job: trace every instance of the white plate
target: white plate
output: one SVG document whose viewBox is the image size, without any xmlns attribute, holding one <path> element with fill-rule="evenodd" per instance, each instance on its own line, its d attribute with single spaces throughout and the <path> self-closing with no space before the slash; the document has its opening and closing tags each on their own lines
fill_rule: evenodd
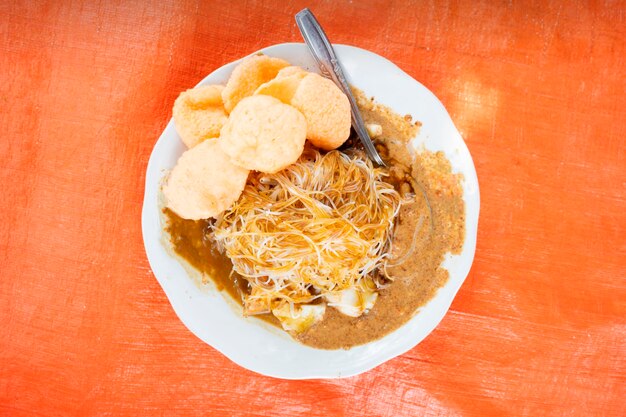
<svg viewBox="0 0 626 417">
<path fill-rule="evenodd" d="M 170 121 L 153 149 L 147 168 L 145 193 L 142 216 L 142 228 L 145 247 L 150 266 L 180 319 L 197 336 L 240 366 L 261 374 L 286 379 L 333 378 L 352 376 L 366 371 L 413 348 L 429 334 L 443 318 L 457 292 L 468 274 L 474 257 L 479 209 L 479 191 L 476 173 L 469 151 L 442 104 L 430 91 L 391 62 L 371 52 L 351 46 L 335 45 L 335 49 L 351 84 L 361 89 L 369 96 L 374 96 L 377 102 L 387 105 L 400 114 L 409 114 L 422 123 L 420 133 L 414 140 L 428 149 L 444 151 L 454 170 L 464 175 L 463 189 L 466 208 L 466 237 L 461 255 L 447 257 L 444 263 L 450 274 L 450 280 L 409 322 L 394 332 L 379 340 L 347 350 L 318 350 L 300 344 L 280 330 L 263 324 L 255 319 L 245 319 L 215 290 L 209 291 L 199 288 L 178 261 L 168 254 L 162 243 L 162 229 L 157 201 L 159 185 L 164 173 L 173 167 L 177 159 L 185 149 Z M 289 43 L 271 46 L 260 51 L 268 55 L 281 58 L 315 72 L 316 66 L 304 44 Z M 221 67 L 205 78 L 200 84 L 225 83 L 238 61 Z"/>
</svg>

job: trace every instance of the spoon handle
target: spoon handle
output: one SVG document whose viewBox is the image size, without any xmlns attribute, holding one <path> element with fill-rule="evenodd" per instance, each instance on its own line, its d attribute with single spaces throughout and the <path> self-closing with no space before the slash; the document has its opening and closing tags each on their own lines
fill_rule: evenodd
<svg viewBox="0 0 626 417">
<path fill-rule="evenodd" d="M 386 165 L 378 153 L 367 131 L 354 97 L 346 80 L 343 70 L 334 50 L 325 33 L 317 20 L 309 9 L 306 8 L 296 14 L 295 19 L 304 40 L 317 63 L 323 76 L 332 80 L 345 93 L 349 100 L 351 108 L 351 112 L 352 124 L 370 159 L 379 165 L 384 166 Z"/>
</svg>

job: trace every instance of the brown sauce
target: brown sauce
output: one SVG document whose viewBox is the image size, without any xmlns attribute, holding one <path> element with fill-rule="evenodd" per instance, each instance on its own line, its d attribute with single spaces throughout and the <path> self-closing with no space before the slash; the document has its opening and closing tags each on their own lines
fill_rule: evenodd
<svg viewBox="0 0 626 417">
<path fill-rule="evenodd" d="M 212 219 L 195 221 L 183 219 L 170 210 L 165 208 L 163 212 L 165 220 L 165 230 L 172 248 L 177 255 L 182 258 L 192 267 L 201 273 L 202 284 L 214 283 L 218 290 L 226 293 L 238 303 L 242 302 L 244 294 L 249 294 L 248 282 L 234 271 L 230 259 L 220 253 L 209 237 L 209 229 Z M 280 327 L 278 320 L 272 314 L 261 314 L 254 317 Z"/>
<path fill-rule="evenodd" d="M 395 330 L 408 321 L 448 280 L 448 272 L 441 265 L 446 253 L 460 253 L 465 237 L 465 208 L 462 198 L 461 175 L 452 173 L 450 164 L 442 152 L 413 151 L 406 145 L 419 131 L 419 123 L 413 123 L 410 118 L 397 115 L 385 106 L 379 105 L 356 89 L 355 94 L 365 122 L 381 124 L 383 135 L 375 140 L 382 157 L 391 164 L 388 180 L 404 195 L 414 195 L 413 201 L 402 206 L 394 231 L 393 260 L 388 270 L 394 281 L 381 291 L 374 306 L 368 313 L 356 318 L 343 315 L 333 308 L 327 308 L 323 320 L 303 333 L 292 335 L 306 345 L 324 349 L 348 348 L 378 339 Z M 215 248 L 206 233 L 211 221 L 184 221 L 174 213 L 165 209 L 166 229 L 175 252 L 202 273 L 204 282 L 211 278 L 218 287 L 239 302 L 248 290 L 246 281 L 233 271 L 231 262 Z M 276 323 L 272 315 L 261 315 L 260 318 Z"/>
<path fill-rule="evenodd" d="M 170 210 L 166 208 L 162 211 L 167 219 L 165 232 L 170 236 L 170 242 L 176 254 L 185 259 L 188 263 L 202 274 L 202 283 L 206 285 L 211 279 L 220 291 L 224 291 L 240 303 L 242 299 L 241 294 L 247 290 L 246 282 L 232 269 L 232 264 L 229 258 L 221 254 L 208 238 L 208 229 L 211 224 L 212 220 L 201 220 L 197 221 L 183 219 Z"/>
</svg>

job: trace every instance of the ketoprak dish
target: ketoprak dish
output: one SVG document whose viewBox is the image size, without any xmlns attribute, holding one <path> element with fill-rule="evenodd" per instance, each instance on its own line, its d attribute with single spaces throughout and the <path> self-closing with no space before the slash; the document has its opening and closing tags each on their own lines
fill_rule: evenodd
<svg viewBox="0 0 626 417">
<path fill-rule="evenodd" d="M 348 348 L 375 340 L 398 328 L 412 317 L 448 279 L 448 273 L 441 265 L 446 253 L 460 253 L 464 239 L 465 212 L 459 175 L 453 174 L 444 154 L 415 149 L 409 143 L 419 130 L 419 124 L 396 114 L 355 89 L 358 105 L 379 150 L 389 167 L 374 167 L 350 136 L 350 107 L 347 97 L 329 80 L 276 58 L 259 55 L 245 59 L 233 72 L 226 86 L 210 85 L 186 91 L 175 101 L 173 116 L 178 133 L 188 148 L 164 181 L 164 227 L 172 250 L 186 263 L 202 273 L 204 282 L 211 280 L 242 305 L 242 315 L 262 318 L 279 326 L 305 345 L 327 349 Z"/>
</svg>

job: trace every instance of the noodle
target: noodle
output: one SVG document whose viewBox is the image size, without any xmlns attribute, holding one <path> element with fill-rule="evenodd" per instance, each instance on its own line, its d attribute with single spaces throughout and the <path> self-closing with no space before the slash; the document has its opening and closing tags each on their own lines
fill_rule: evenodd
<svg viewBox="0 0 626 417">
<path fill-rule="evenodd" d="M 383 284 L 384 264 L 389 255 L 395 218 L 398 214 L 402 199 L 397 191 L 381 179 L 386 175 L 382 168 L 374 168 L 362 152 L 353 150 L 348 153 L 333 151 L 323 154 L 308 147 L 296 163 L 274 174 L 252 173 L 240 199 L 217 219 L 213 227 L 213 237 L 219 249 L 232 260 L 234 270 L 247 280 L 251 291 L 245 298 L 244 305 L 247 314 L 266 312 L 281 303 L 288 302 L 293 310 L 293 305 L 310 303 L 326 295 L 332 295 L 349 288 L 354 288 L 366 277 L 372 277 L 378 286 Z"/>
</svg>

